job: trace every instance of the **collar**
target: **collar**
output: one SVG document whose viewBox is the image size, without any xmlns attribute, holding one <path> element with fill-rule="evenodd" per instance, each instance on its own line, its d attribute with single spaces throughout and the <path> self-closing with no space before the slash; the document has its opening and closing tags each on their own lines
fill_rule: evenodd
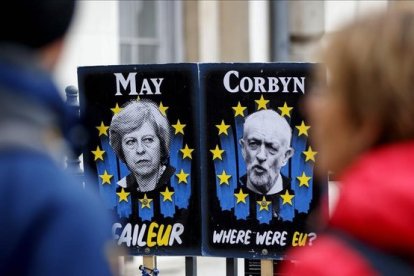
<svg viewBox="0 0 414 276">
<path fill-rule="evenodd" d="M 162 173 L 157 182 L 155 189 L 164 186 L 169 182 L 175 171 L 175 168 L 171 166 L 167 165 L 166 165 Z M 131 172 L 130 174 L 129 174 L 118 181 L 117 184 L 121 187 L 126 189 L 135 186 L 136 181 L 135 178 Z M 137 191 L 139 191 L 138 188 Z"/>
</svg>

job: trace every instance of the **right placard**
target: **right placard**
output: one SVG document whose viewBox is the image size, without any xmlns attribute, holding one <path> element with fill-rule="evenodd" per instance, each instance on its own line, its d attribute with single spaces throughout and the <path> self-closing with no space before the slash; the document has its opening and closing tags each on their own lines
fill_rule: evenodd
<svg viewBox="0 0 414 276">
<path fill-rule="evenodd" d="M 319 203 L 320 192 L 326 187 L 327 182 L 319 184 L 313 173 L 318 161 L 318 154 L 309 141 L 312 127 L 302 113 L 302 101 L 311 86 L 311 70 L 317 65 L 305 63 L 268 63 L 224 64 L 199 64 L 199 70 L 201 102 L 205 111 L 201 113 L 201 125 L 205 126 L 201 132 L 201 144 L 207 146 L 203 158 L 206 167 L 202 191 L 204 195 L 203 210 L 203 253 L 207 255 L 249 258 L 283 258 L 287 248 L 294 246 L 311 246 L 317 235 L 312 229 L 310 218 Z"/>
</svg>

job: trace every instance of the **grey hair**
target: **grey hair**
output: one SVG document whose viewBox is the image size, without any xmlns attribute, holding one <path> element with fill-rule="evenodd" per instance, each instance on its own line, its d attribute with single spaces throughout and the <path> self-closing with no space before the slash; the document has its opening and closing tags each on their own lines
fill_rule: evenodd
<svg viewBox="0 0 414 276">
<path fill-rule="evenodd" d="M 128 102 L 122 106 L 122 110 L 113 116 L 109 129 L 109 138 L 110 144 L 119 158 L 124 162 L 126 162 L 122 148 L 122 140 L 123 136 L 141 127 L 146 122 L 150 123 L 154 128 L 157 136 L 160 140 L 161 148 L 161 164 L 168 164 L 171 138 L 172 134 L 170 125 L 168 120 L 160 111 L 157 105 L 153 101 L 146 99 L 142 99 L 137 101 L 135 100 Z"/>
<path fill-rule="evenodd" d="M 278 124 L 286 131 L 282 132 L 287 134 L 287 138 L 288 146 L 290 145 L 292 136 L 292 129 L 291 127 L 284 117 L 280 115 L 275 111 L 270 109 L 265 109 L 267 110 L 260 110 L 250 114 L 246 117 L 245 122 L 243 128 L 243 139 L 245 139 L 246 127 L 248 125 L 253 121 L 251 120 L 257 120 L 262 121 L 265 119 L 270 119 L 274 120 L 275 124 Z"/>
</svg>

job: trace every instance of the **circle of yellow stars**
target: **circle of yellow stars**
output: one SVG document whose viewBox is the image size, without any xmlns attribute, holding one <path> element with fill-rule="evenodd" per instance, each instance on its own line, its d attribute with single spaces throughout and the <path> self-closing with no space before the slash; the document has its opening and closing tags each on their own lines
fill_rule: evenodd
<svg viewBox="0 0 414 276">
<path fill-rule="evenodd" d="M 210 149 L 213 161 L 214 160 L 218 159 L 223 161 L 223 153 L 226 152 L 217 145 L 214 149 Z M 306 125 L 303 120 L 300 125 L 295 126 L 298 132 L 298 136 L 309 136 L 308 132 L 311 126 Z M 308 149 L 302 152 L 305 157 L 305 162 L 311 161 L 315 162 L 316 150 L 315 152 L 310 145 Z M 285 101 L 283 105 L 278 107 L 281 116 L 288 117 L 290 118 L 293 107 L 288 106 Z M 240 101 L 238 101 L 236 106 L 232 106 L 234 113 L 234 117 L 238 116 L 243 117 L 245 116 L 244 112 L 247 108 L 241 105 Z M 312 177 L 306 175 L 303 171 L 301 176 L 297 176 L 299 183 L 299 187 L 304 186 L 309 187 L 309 182 Z M 291 195 L 287 189 L 285 193 L 280 195 L 282 199 L 282 205 L 286 204 L 293 205 L 292 199 L 295 197 L 292 193 Z M 230 126 L 222 120 L 220 124 L 215 125 L 218 130 L 218 135 L 224 134 L 228 136 L 228 130 Z M 257 110 L 266 109 L 269 102 L 270 101 L 265 99 L 262 94 L 259 99 L 254 101 L 257 105 Z M 220 185 L 225 184 L 229 185 L 229 179 L 232 177 L 223 170 L 222 173 L 217 175 Z M 241 188 L 238 193 L 234 193 L 237 203 L 246 203 L 245 199 L 249 195 L 244 193 Z M 260 210 L 268 210 L 271 202 L 266 200 L 265 196 L 263 196 L 262 200 L 256 202 L 260 206 Z"/>
<path fill-rule="evenodd" d="M 302 152 L 304 154 L 306 162 L 311 161 L 315 162 L 315 157 L 317 153 L 310 145 L 308 149 Z M 178 119 L 176 123 L 172 125 L 175 135 L 180 134 L 184 135 L 184 128 L 187 126 Z M 294 127 L 298 130 L 298 136 L 308 136 L 309 127 L 302 121 L 300 125 Z M 291 112 L 293 108 L 288 106 L 285 101 L 282 107 L 278 107 L 281 116 L 291 117 Z M 232 107 L 234 111 L 234 117 L 239 116 L 244 117 L 245 106 L 238 102 L 237 105 Z M 222 160 L 222 156 L 225 151 L 221 149 L 217 144 L 215 148 L 210 150 L 213 156 L 213 160 L 218 159 Z M 311 177 L 306 175 L 304 171 L 301 176 L 297 176 L 299 183 L 299 187 L 304 186 L 309 187 L 309 181 Z M 220 124 L 216 125 L 219 135 L 223 134 L 228 135 L 228 130 L 230 126 L 222 120 Z M 104 160 L 105 151 L 98 146 L 93 152 L 94 157 L 94 161 L 100 160 Z M 184 160 L 186 158 L 192 159 L 192 152 L 195 151 L 186 144 L 184 148 L 180 149 Z M 288 204 L 293 205 L 292 200 L 295 196 L 290 194 L 287 189 L 284 194 L 280 195 L 283 201 L 282 204 Z M 178 183 L 187 183 L 187 177 L 190 175 L 182 169 L 175 175 L 178 179 Z M 225 184 L 229 185 L 229 179 L 232 177 L 223 170 L 221 174 L 217 175 L 220 181 L 220 185 Z M 266 109 L 269 102 L 261 95 L 260 99 L 255 101 L 257 105 L 257 110 Z M 238 203 L 245 203 L 248 195 L 240 189 L 239 192 L 234 194 Z M 99 136 L 108 136 L 108 127 L 102 122 L 97 128 Z M 112 176 L 105 170 L 103 174 L 98 176 L 102 179 L 102 185 L 111 183 Z M 119 198 L 119 202 L 124 201 L 128 202 L 129 193 L 122 188 L 121 192 L 117 193 Z M 266 200 L 264 195 L 262 200 L 256 202 L 260 205 L 260 210 L 267 210 L 271 202 Z M 165 201 L 172 201 L 172 196 L 175 192 L 169 191 L 168 186 L 165 191 L 161 193 Z M 143 198 L 139 199 L 143 208 L 150 208 L 151 199 L 147 198 L 145 193 Z M 160 102 L 159 107 L 160 112 L 165 116 L 169 107 Z M 123 109 L 116 103 L 115 107 L 110 108 L 114 115 L 120 112 Z"/>
<path fill-rule="evenodd" d="M 183 135 L 185 134 L 184 130 L 187 124 L 182 123 L 178 118 L 176 123 L 172 125 L 175 135 L 181 134 Z M 95 162 L 100 160 L 104 162 L 104 157 L 105 151 L 98 145 L 95 150 L 91 151 L 93 155 Z M 192 159 L 193 148 L 190 148 L 188 144 L 184 144 L 186 145 L 180 150 L 183 159 L 187 158 Z M 98 131 L 98 136 L 108 136 L 108 132 L 109 126 L 105 125 L 104 121 L 101 121 L 100 125 L 95 127 Z M 172 202 L 173 200 L 174 191 L 170 191 L 168 187 L 163 191 L 159 193 L 163 196 L 163 201 L 168 201 Z M 111 180 L 114 176 L 110 174 L 105 169 L 103 174 L 99 175 L 102 181 L 102 185 L 111 184 Z M 178 183 L 188 183 L 187 180 L 190 174 L 181 169 L 179 173 L 175 174 L 178 179 Z M 126 192 L 124 188 L 122 188 L 121 191 L 116 193 L 119 199 L 119 202 L 128 202 L 129 200 L 130 193 Z M 147 197 L 145 193 L 143 197 L 138 200 L 141 204 L 141 208 L 151 208 L 151 203 L 153 199 Z M 159 104 L 159 111 L 163 116 L 167 116 L 167 111 L 169 107 L 163 104 L 162 100 Z M 114 115 L 118 114 L 123 108 L 119 106 L 119 104 L 115 102 L 115 106 L 110 109 Z M 222 132 L 227 134 L 224 128 Z M 225 127 L 224 121 L 223 124 L 221 127 Z M 137 102 L 141 99 L 137 97 Z M 227 181 L 224 177 L 222 181 Z"/>
</svg>

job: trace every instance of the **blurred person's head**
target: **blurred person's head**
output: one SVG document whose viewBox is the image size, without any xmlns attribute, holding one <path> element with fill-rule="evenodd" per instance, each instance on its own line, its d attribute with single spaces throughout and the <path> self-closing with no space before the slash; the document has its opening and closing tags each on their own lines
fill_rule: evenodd
<svg viewBox="0 0 414 276">
<path fill-rule="evenodd" d="M 157 105 L 149 100 L 130 101 L 123 107 L 121 111 L 113 116 L 109 129 L 110 137 L 110 143 L 118 157 L 124 162 L 135 176 L 148 177 L 158 174 L 161 166 L 168 164 L 169 148 L 171 137 L 170 125 L 166 117 L 162 115 Z"/>
<path fill-rule="evenodd" d="M 363 152 L 369 149 L 383 144 L 406 140 L 414 138 L 414 31 L 414 13 L 410 11 L 400 11 L 392 10 L 382 14 L 376 15 L 356 22 L 329 36 L 327 46 L 321 53 L 322 62 L 324 66 L 316 75 L 322 84 L 326 78 L 326 85 L 317 86 L 307 99 L 307 110 L 312 126 L 314 143 L 319 152 L 319 167 L 321 172 L 328 170 L 339 173 L 352 161 Z"/>
<path fill-rule="evenodd" d="M 243 129 L 243 136 L 240 142 L 242 149 L 242 154 L 246 164 L 247 174 L 247 181 L 251 183 L 256 189 L 262 193 L 266 193 L 272 188 L 280 174 L 280 170 L 287 162 L 293 154 L 293 150 L 290 146 L 291 136 L 291 128 L 285 119 L 276 112 L 272 110 L 261 110 L 251 114 L 246 118 Z"/>
<path fill-rule="evenodd" d="M 75 0 L 22 0 L 18 1 L 3 1 L 0 11 L 0 44 L 7 44 L 24 47 L 39 54 L 41 64 L 48 70 L 53 69 L 60 56 L 63 46 L 63 40 L 71 23 L 75 8 Z"/>
</svg>

